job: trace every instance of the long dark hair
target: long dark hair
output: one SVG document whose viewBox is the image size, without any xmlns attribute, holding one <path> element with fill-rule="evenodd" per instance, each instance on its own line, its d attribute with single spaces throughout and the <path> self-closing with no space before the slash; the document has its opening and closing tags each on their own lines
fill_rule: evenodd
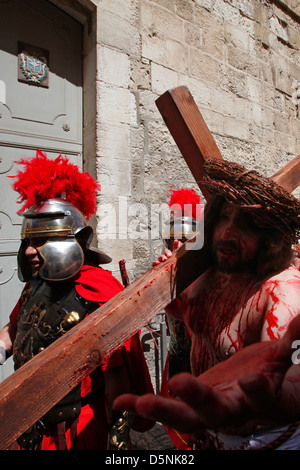
<svg viewBox="0 0 300 470">
<path fill-rule="evenodd" d="M 254 274 L 258 280 L 262 280 L 276 274 L 287 268 L 291 261 L 293 254 L 291 244 L 284 240 L 281 233 L 273 227 L 268 228 L 270 229 L 260 228 L 252 219 L 251 228 L 254 231 L 260 236 L 261 242 L 253 268 L 255 270 Z M 224 197 L 218 195 L 212 197 L 205 206 L 204 219 L 204 248 L 209 255 L 213 260 L 213 255 L 212 244 L 214 228 L 220 214 L 221 209 L 227 201 Z M 247 211 L 249 215 L 248 219 L 251 220 L 251 212 Z"/>
</svg>

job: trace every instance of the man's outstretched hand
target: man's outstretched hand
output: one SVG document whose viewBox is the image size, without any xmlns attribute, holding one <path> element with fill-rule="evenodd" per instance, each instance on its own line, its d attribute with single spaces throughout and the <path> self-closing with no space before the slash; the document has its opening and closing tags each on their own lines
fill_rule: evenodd
<svg viewBox="0 0 300 470">
<path fill-rule="evenodd" d="M 115 400 L 114 407 L 118 410 L 129 410 L 151 420 L 158 421 L 183 433 L 196 433 L 206 428 L 232 433 L 247 429 L 251 430 L 251 424 L 271 416 L 268 412 L 278 399 L 285 375 L 292 365 L 291 359 L 294 351 L 292 347 L 293 340 L 300 339 L 300 317 L 296 317 L 291 323 L 285 335 L 282 339 L 270 342 L 262 342 L 246 347 L 227 360 L 219 364 L 197 377 L 187 373 L 178 374 L 169 381 L 169 388 L 177 398 L 167 398 L 150 394 L 139 396 L 129 394 L 121 396 Z M 296 375 L 300 374 L 297 368 Z M 300 419 L 300 414 L 295 419 Z"/>
</svg>

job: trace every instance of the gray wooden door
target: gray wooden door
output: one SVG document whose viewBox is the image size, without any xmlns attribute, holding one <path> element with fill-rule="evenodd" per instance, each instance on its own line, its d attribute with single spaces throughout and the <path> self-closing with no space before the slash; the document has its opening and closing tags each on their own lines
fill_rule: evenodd
<svg viewBox="0 0 300 470">
<path fill-rule="evenodd" d="M 26 158 L 34 156 L 37 147 L 53 159 L 61 153 L 67 155 L 71 162 L 81 166 L 82 162 L 82 27 L 78 22 L 46 0 L 0 0 L 0 325 L 1 329 L 8 321 L 10 313 L 18 299 L 23 287 L 17 276 L 17 264 L 16 257 L 19 246 L 22 217 L 16 214 L 20 207 L 16 200 L 18 195 L 12 189 L 10 176 L 17 174 L 16 162 L 22 157 Z M 8 376 L 14 369 L 10 358 L 0 369 L 0 381 Z"/>
</svg>

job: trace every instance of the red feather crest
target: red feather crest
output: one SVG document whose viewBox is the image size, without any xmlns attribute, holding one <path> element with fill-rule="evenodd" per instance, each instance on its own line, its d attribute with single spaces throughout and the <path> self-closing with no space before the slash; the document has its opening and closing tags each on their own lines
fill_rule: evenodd
<svg viewBox="0 0 300 470">
<path fill-rule="evenodd" d="M 182 215 L 196 219 L 198 219 L 201 214 L 200 205 L 201 198 L 193 189 L 187 188 L 183 188 L 178 190 L 174 190 L 170 189 L 169 191 L 172 193 L 168 204 L 171 210 L 171 212 L 174 216 L 178 215 Z"/>
<path fill-rule="evenodd" d="M 18 212 L 19 213 L 36 204 L 52 198 L 63 198 L 74 205 L 88 220 L 96 210 L 96 192 L 101 189 L 99 184 L 86 172 L 81 172 L 77 166 L 70 163 L 66 157 L 59 156 L 54 160 L 47 159 L 49 158 L 37 148 L 36 157 L 29 159 L 22 159 L 17 163 L 25 166 L 25 171 L 19 171 L 13 184 L 13 189 L 19 193 L 18 203 L 26 202 Z"/>
</svg>

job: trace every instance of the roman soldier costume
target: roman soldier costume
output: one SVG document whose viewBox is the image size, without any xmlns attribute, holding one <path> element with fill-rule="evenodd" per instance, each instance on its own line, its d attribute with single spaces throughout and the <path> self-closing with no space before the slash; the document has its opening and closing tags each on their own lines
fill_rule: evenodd
<svg viewBox="0 0 300 470">
<path fill-rule="evenodd" d="M 170 190 L 171 195 L 168 203 L 171 215 L 170 222 L 170 232 L 168 237 L 166 237 L 166 243 L 168 248 L 172 250 L 172 244 L 175 239 L 180 240 L 183 242 L 192 237 L 200 230 L 200 222 L 202 210 L 200 197 L 193 189 L 187 188 L 183 188 L 178 190 Z M 179 372 L 190 371 L 190 337 L 183 323 L 172 318 L 167 318 L 170 334 L 169 350 L 168 359 L 168 379 Z"/>
<path fill-rule="evenodd" d="M 167 246 L 171 251 L 174 240 L 179 240 L 183 242 L 192 237 L 201 230 L 200 223 L 202 213 L 201 198 L 193 189 L 187 188 L 182 188 L 178 190 L 170 190 L 171 195 L 168 203 L 170 210 L 170 232 L 163 235 Z M 170 334 L 169 347 L 161 388 L 161 394 L 167 397 L 171 397 L 168 387 L 168 380 L 175 375 L 181 372 L 191 372 L 190 363 L 191 339 L 190 334 L 183 322 L 166 315 L 166 320 Z M 189 436 L 181 434 L 173 429 L 166 427 L 169 436 L 176 447 L 181 450 L 190 449 Z"/>
<path fill-rule="evenodd" d="M 18 271 L 20 279 L 26 283 L 21 297 L 10 318 L 12 325 L 16 327 L 17 332 L 13 347 L 13 355 L 16 370 L 48 346 L 121 290 L 123 286 L 110 273 L 99 266 L 110 262 L 111 258 L 101 251 L 90 246 L 93 232 L 87 221 L 96 208 L 96 193 L 101 187 L 86 173 L 79 171 L 78 167 L 69 163 L 67 159 L 60 156 L 54 160 L 50 160 L 38 149 L 36 157 L 30 160 L 20 160 L 25 167 L 25 172 L 19 172 L 13 186 L 20 195 L 20 202 L 26 201 L 20 212 L 24 219 L 22 227 L 22 240 L 18 255 Z M 39 445 L 41 449 L 103 449 L 107 438 L 107 430 L 108 424 L 105 418 L 104 382 L 103 372 L 126 363 L 127 368 L 133 388 L 137 392 L 153 392 L 150 378 L 138 336 L 136 335 L 118 350 L 104 363 L 57 404 L 31 428 L 18 439 L 21 448 L 34 449 Z M 32 276 L 30 266 L 25 254 L 27 246 L 31 240 L 42 240 L 39 252 L 42 261 L 37 275 Z M 59 437 L 60 422 L 64 424 L 63 445 Z M 90 425 L 91 430 L 85 438 L 81 439 Z M 121 443 L 124 448 L 128 448 L 128 441 Z M 98 416 L 95 410 L 102 408 Z M 93 430 L 93 422 L 98 422 Z"/>
</svg>

